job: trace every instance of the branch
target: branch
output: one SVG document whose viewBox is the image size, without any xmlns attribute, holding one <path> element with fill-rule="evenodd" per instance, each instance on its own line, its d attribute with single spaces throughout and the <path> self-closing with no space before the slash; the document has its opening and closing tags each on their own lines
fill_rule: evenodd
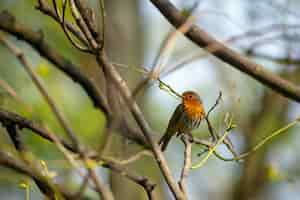
<svg viewBox="0 0 300 200">
<path fill-rule="evenodd" d="M 112 114 L 109 109 L 106 98 L 95 85 L 95 83 L 84 74 L 80 69 L 80 67 L 75 65 L 70 61 L 62 56 L 45 41 L 43 35 L 41 31 L 36 32 L 24 25 L 18 23 L 12 15 L 6 11 L 0 12 L 0 30 L 7 32 L 26 42 L 39 52 L 41 56 L 42 56 L 49 60 L 56 67 L 67 75 L 74 81 L 80 84 L 86 92 L 93 102 L 95 106 L 103 111 L 107 115 L 108 119 Z"/>
<path fill-rule="evenodd" d="M 71 13 L 72 13 L 74 20 L 75 18 L 76 23 L 85 36 L 85 37 L 89 43 L 89 44 L 92 48 L 93 51 L 97 50 L 99 47 L 97 42 L 94 38 L 92 33 L 90 31 L 88 26 L 84 20 L 82 16 L 82 13 L 78 12 L 80 11 L 78 7 L 79 5 L 76 3 L 82 4 L 79 2 L 75 2 L 75 0 L 69 0 L 70 5 L 71 9 Z M 85 12 L 84 14 L 86 14 Z M 86 18 L 88 18 L 87 16 Z"/>
<path fill-rule="evenodd" d="M 150 144 L 156 160 L 166 180 L 166 181 L 174 195 L 176 199 L 186 199 L 185 195 L 181 191 L 175 181 L 171 174 L 170 170 L 164 157 L 158 145 L 151 137 L 152 132 L 148 124 L 138 106 L 133 99 L 130 91 L 126 83 L 107 58 L 104 52 L 100 51 L 96 56 L 96 59 L 99 65 L 102 66 L 104 72 L 107 77 L 113 82 L 120 92 L 121 95 L 128 106 L 148 143 Z M 73 16 L 76 20 L 77 24 L 88 40 L 90 44 L 95 52 L 97 50 L 100 44 L 93 44 L 97 40 L 94 38 L 90 38 L 91 34 L 88 27 L 84 22 L 84 16 L 86 13 L 75 5 L 74 0 L 70 0 L 71 8 Z M 75 12 L 76 6 L 79 11 L 79 14 Z M 83 19 L 81 18 L 83 15 Z"/>
<path fill-rule="evenodd" d="M 0 108 L 0 122 L 5 123 L 9 122 L 12 123 L 16 124 L 21 129 L 25 128 L 30 130 L 39 135 L 43 138 L 48 140 L 52 142 L 54 142 L 51 136 L 52 134 L 55 135 L 54 133 L 49 133 L 51 132 L 43 128 L 39 125 L 35 123 L 34 122 L 22 117 L 21 116 L 11 112 L 5 110 Z M 76 151 L 74 147 L 66 141 L 61 138 L 59 138 L 59 141 L 69 150 L 74 152 Z"/>
<path fill-rule="evenodd" d="M 51 142 L 55 142 L 51 136 L 51 135 L 55 135 L 54 133 L 50 133 L 48 130 L 44 129 L 34 122 L 26 119 L 14 113 L 0 109 L 0 122 L 4 124 L 8 123 L 17 125 L 19 129 L 26 128 L 30 130 Z M 110 159 L 100 157 L 99 160 L 103 161 L 103 166 L 117 172 L 133 181 L 140 185 L 144 187 L 146 192 L 149 194 L 151 193 L 155 186 L 156 185 L 151 182 L 147 179 L 147 178 L 139 176 L 128 171 L 125 171 L 124 167 L 118 163 Z M 64 147 L 68 149 L 75 153 L 79 153 L 77 149 L 76 149 L 71 145 L 70 145 L 63 140 L 57 137 L 57 138 L 64 146 Z M 95 157 L 94 153 L 90 156 Z M 149 189 L 152 188 L 152 190 Z"/>
<path fill-rule="evenodd" d="M 9 164 L 4 166 L 10 167 L 16 170 L 16 167 L 12 167 L 14 166 L 12 165 L 21 167 L 23 161 L 28 167 L 28 170 L 33 172 L 34 173 L 41 171 L 40 170 L 39 165 L 35 165 L 38 161 L 33 158 L 32 156 L 28 157 L 28 152 L 30 155 L 30 153 L 25 147 L 25 145 L 21 139 L 20 132 L 17 125 L 11 122 L 3 122 L 2 124 L 6 129 L 12 141 L 15 148 L 19 154 L 19 158 L 20 157 L 22 161 L 9 162 L 13 164 Z M 38 178 L 31 176 L 36 184 L 43 194 L 44 194 L 53 200 L 57 198 L 57 192 L 53 189 L 55 189 L 52 183 L 51 179 L 48 175 L 46 171 L 45 174 L 36 175 Z M 63 192 L 69 196 L 70 196 L 69 193 Z M 43 183 L 43 181 L 46 181 L 47 183 Z M 7 161 L 12 159 L 7 159 L 6 163 Z M 20 162 L 19 164 L 16 162 Z M 49 185 L 47 185 L 48 182 Z"/>
<path fill-rule="evenodd" d="M 236 43 L 240 41 L 254 38 L 258 37 L 262 37 L 267 34 L 281 30 L 284 25 L 287 29 L 291 29 L 291 30 L 300 28 L 300 24 L 272 24 L 266 26 L 253 29 L 251 29 L 241 34 L 235 35 L 228 38 L 222 41 L 223 44 Z M 202 52 L 197 51 L 196 53 L 192 54 L 190 54 L 184 58 L 181 59 L 177 62 L 169 67 L 169 69 L 163 72 L 161 77 L 164 77 L 170 74 L 199 59 L 209 55 L 209 53 L 210 53 L 218 49 L 219 48 L 211 48 L 214 46 L 212 45 L 210 46 L 205 47 L 206 52 Z M 249 56 L 248 52 L 245 54 Z"/>
<path fill-rule="evenodd" d="M 143 187 L 148 196 L 149 200 L 155 199 L 154 198 L 154 196 L 153 191 L 156 185 L 151 182 L 148 178 L 141 176 L 138 175 L 127 170 L 121 165 L 110 159 L 104 158 L 100 159 L 105 163 L 103 166 L 108 168 L 131 180 L 137 184 Z"/>
<path fill-rule="evenodd" d="M 44 14 L 49 16 L 53 19 L 59 23 L 60 23 L 60 21 L 54 10 L 51 8 L 45 0 L 38 0 L 38 5 L 35 7 Z M 87 46 L 88 46 L 88 43 L 81 31 L 76 28 L 76 27 L 71 24 L 73 23 L 65 22 L 65 25 L 68 30 L 80 41 Z"/>
<path fill-rule="evenodd" d="M 214 129 L 210 122 L 209 117 L 210 114 L 216 107 L 220 102 L 222 98 L 222 92 L 220 91 L 219 95 L 214 105 L 210 108 L 205 117 L 205 119 L 207 123 L 208 129 L 210 133 L 214 140 L 215 141 L 219 139 L 220 137 L 220 136 Z M 229 137 L 226 137 L 223 141 L 223 142 L 225 145 L 233 155 L 235 157 L 239 156 L 238 155 L 235 151 L 232 143 Z"/>
<path fill-rule="evenodd" d="M 188 196 L 187 185 L 186 181 L 187 182 L 188 175 L 191 168 L 192 162 L 192 143 L 189 138 L 187 138 L 184 134 L 181 138 L 185 146 L 184 157 L 184 166 L 183 166 L 180 179 L 178 183 L 180 188 L 185 195 L 187 198 Z"/>
<path fill-rule="evenodd" d="M 218 48 L 211 53 L 216 57 L 229 64 L 233 67 L 249 75 L 258 81 L 265 85 L 284 96 L 285 96 L 298 102 L 300 102 L 300 88 L 288 81 L 266 70 L 260 65 L 255 63 L 244 56 L 243 56 L 219 42 L 197 26 L 193 25 L 187 33 L 185 33 L 186 36 L 200 47 L 205 47 L 213 45 Z M 186 18 L 181 13 L 172 3 L 167 0 L 150 0 L 155 7 L 164 15 L 171 24 L 177 28 L 181 26 L 185 22 Z"/>
<path fill-rule="evenodd" d="M 56 195 L 64 195 L 62 196 L 66 199 L 72 200 L 72 197 L 68 191 L 63 189 L 63 188 L 53 183 L 49 178 L 45 176 L 37 169 L 30 165 L 26 164 L 19 160 L 15 158 L 10 154 L 6 152 L 0 150 L 0 165 L 17 171 L 18 172 L 28 176 L 32 178 L 37 184 L 40 190 L 48 197 L 52 200 L 56 200 L 59 196 Z"/>
<path fill-rule="evenodd" d="M 86 177 L 84 177 L 80 187 L 76 193 L 74 194 L 74 198 L 75 200 L 79 200 L 83 198 L 82 197 L 88 185 L 90 177 L 90 173 L 86 173 L 88 174 L 84 176 Z"/>
<path fill-rule="evenodd" d="M 97 58 L 99 65 L 103 67 L 109 76 L 120 92 L 126 103 L 132 113 L 134 118 L 142 131 L 143 134 L 147 141 L 151 145 L 151 149 L 154 154 L 156 160 L 163 174 L 165 179 L 171 190 L 176 199 L 186 199 L 184 195 L 181 191 L 173 177 L 169 168 L 166 160 L 157 143 L 153 140 L 151 131 L 150 127 L 140 109 L 137 104 L 133 99 L 130 90 L 125 82 L 112 64 L 108 60 L 108 59 L 104 53 L 101 53 Z"/>
<path fill-rule="evenodd" d="M 89 10 L 91 9 L 87 7 L 87 4 L 85 4 L 81 1 L 83 0 L 75 0 L 75 4 L 84 21 L 87 26 L 88 30 L 91 34 L 93 38 L 98 42 L 96 43 L 101 43 L 101 41 L 99 39 L 99 34 L 95 25 L 91 17 L 93 14 L 92 10 Z M 102 8 L 102 5 L 101 6 Z"/>
<path fill-rule="evenodd" d="M 74 47 L 83 52 L 91 53 L 90 49 L 89 48 L 88 44 L 84 46 L 82 46 L 74 41 L 70 35 L 67 29 L 66 28 L 65 15 L 68 2 L 69 1 L 64 1 L 63 4 L 63 11 L 62 16 L 60 16 L 56 1 L 57 0 L 53 0 L 53 5 L 57 18 L 58 16 L 58 21 L 62 28 L 67 38 Z"/>
<path fill-rule="evenodd" d="M 7 123 L 3 125 L 6 129 L 13 144 L 15 148 L 19 153 L 20 151 L 20 153 L 25 151 L 25 146 L 22 141 L 20 135 L 19 131 L 16 126 L 16 125 L 10 122 Z"/>
<path fill-rule="evenodd" d="M 74 80 L 79 82 L 84 88 L 93 101 L 96 106 L 101 109 L 101 108 L 110 116 L 111 114 L 107 104 L 105 98 L 99 91 L 95 86 L 95 84 L 82 73 L 79 68 L 64 58 L 60 55 L 45 42 L 40 32 L 35 32 L 25 26 L 18 24 L 15 20 L 13 16 L 8 13 L 4 11 L 0 15 L 0 29 L 4 30 L 10 33 L 27 42 L 39 52 L 43 56 L 44 56 L 52 62 L 57 65 L 57 67 L 63 71 L 68 75 Z M 39 125 L 20 116 L 10 112 L 0 109 L 0 121 L 5 120 L 12 120 L 13 122 L 18 124 L 20 128 L 26 128 L 30 129 L 44 138 L 54 143 L 53 137 L 50 136 L 55 134 L 50 132 L 44 129 Z M 120 125 L 120 127 L 126 126 L 127 131 L 134 131 L 134 134 L 129 134 L 125 136 L 132 140 L 133 140 L 146 147 L 148 147 L 148 144 L 138 129 L 134 130 L 126 124 Z M 72 151 L 78 153 L 73 145 L 70 144 L 66 141 L 61 138 L 58 138 L 60 143 L 62 143 L 67 149 Z M 95 157 L 93 153 L 92 157 Z"/>
<path fill-rule="evenodd" d="M 187 18 L 184 24 L 174 31 L 173 30 L 169 32 L 169 33 L 161 45 L 159 51 L 156 56 L 151 70 L 148 72 L 147 77 L 140 81 L 137 85 L 133 90 L 132 95 L 134 97 L 136 97 L 139 92 L 140 91 L 146 86 L 151 79 L 157 79 L 161 84 L 161 80 L 159 78 L 161 72 L 167 61 L 167 57 L 170 52 L 173 48 L 176 42 L 175 39 L 177 39 L 178 35 L 187 32 L 192 24 L 193 18 L 192 17 L 188 18 Z"/>
<path fill-rule="evenodd" d="M 71 140 L 73 145 L 82 157 L 84 162 L 87 166 L 86 162 L 87 162 L 84 149 L 77 138 L 75 133 L 59 108 L 55 102 L 51 97 L 47 91 L 42 81 L 35 72 L 27 59 L 21 50 L 7 40 L 0 34 L 0 43 L 4 44 L 18 59 L 30 76 L 33 82 L 37 87 L 39 91 L 45 99 L 58 121 L 61 126 L 65 131 Z M 94 169 L 87 167 L 91 175 L 92 180 L 93 180 L 96 187 L 96 190 L 103 199 L 108 200 L 112 200 L 113 197 L 110 191 L 101 181 L 99 177 L 98 178 L 94 170 Z"/>
<path fill-rule="evenodd" d="M 230 158 L 225 158 L 220 155 L 219 154 L 215 152 L 215 155 L 220 159 L 224 161 L 238 161 L 243 159 L 255 152 L 265 145 L 268 142 L 275 137 L 286 132 L 289 129 L 300 123 L 300 116 L 293 121 L 281 128 L 273 132 L 269 135 L 264 138 L 258 143 L 254 146 L 248 151 L 236 157 Z"/>
<path fill-rule="evenodd" d="M 76 135 L 58 107 L 47 91 L 45 86 L 41 79 L 40 79 L 27 59 L 22 51 L 12 43 L 6 39 L 3 35 L 0 34 L 0 43 L 1 43 L 8 48 L 10 52 L 14 54 L 19 61 L 23 66 L 33 82 L 36 86 L 41 94 L 44 98 L 49 106 L 56 117 L 58 121 L 65 131 L 71 140 L 73 144 L 76 148 L 79 148 L 79 142 L 76 137 Z"/>
<path fill-rule="evenodd" d="M 234 127 L 228 127 L 227 129 L 221 138 L 219 138 L 216 144 L 211 148 L 209 150 L 206 156 L 198 163 L 191 167 L 192 169 L 201 168 L 207 161 L 210 156 L 215 152 L 217 147 L 222 143 L 230 132 L 230 130 Z"/>
</svg>

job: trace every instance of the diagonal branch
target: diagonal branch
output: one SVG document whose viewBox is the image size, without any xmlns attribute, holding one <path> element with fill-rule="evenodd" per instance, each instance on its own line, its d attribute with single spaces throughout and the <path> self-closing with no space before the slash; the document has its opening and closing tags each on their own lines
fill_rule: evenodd
<svg viewBox="0 0 300 200">
<path fill-rule="evenodd" d="M 300 103 L 300 88 L 294 84 L 266 70 L 260 65 L 252 61 L 246 57 L 241 55 L 218 41 L 196 25 L 193 25 L 185 34 L 188 38 L 199 46 L 199 47 L 216 46 L 216 49 L 211 53 L 218 58 L 225 62 L 229 64 L 233 67 L 243 72 L 282 95 L 294 100 Z M 185 22 L 186 18 L 181 13 L 170 1 L 166 0 L 150 0 L 155 7 L 164 15 L 171 24 L 177 28 L 181 26 Z"/>
</svg>

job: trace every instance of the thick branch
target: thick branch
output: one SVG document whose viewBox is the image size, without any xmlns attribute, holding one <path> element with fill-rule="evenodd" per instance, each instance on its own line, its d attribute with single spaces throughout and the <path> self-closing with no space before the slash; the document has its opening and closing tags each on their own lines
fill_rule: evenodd
<svg viewBox="0 0 300 200">
<path fill-rule="evenodd" d="M 214 50 L 212 54 L 233 67 L 249 75 L 263 84 L 283 95 L 300 103 L 300 88 L 288 81 L 266 70 L 260 65 L 255 63 L 246 57 L 241 55 L 218 41 L 194 24 L 185 34 L 189 39 L 201 47 L 215 46 Z M 172 3 L 167 0 L 150 0 L 157 8 L 167 19 L 171 24 L 177 28 L 184 24 L 186 19 L 176 7 Z"/>
</svg>

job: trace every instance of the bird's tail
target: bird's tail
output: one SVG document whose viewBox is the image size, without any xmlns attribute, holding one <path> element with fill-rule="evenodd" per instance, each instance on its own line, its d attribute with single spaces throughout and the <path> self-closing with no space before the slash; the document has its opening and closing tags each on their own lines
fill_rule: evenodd
<svg viewBox="0 0 300 200">
<path fill-rule="evenodd" d="M 167 132 L 166 132 L 159 141 L 158 145 L 159 144 L 161 146 L 161 150 L 164 151 L 165 151 L 167 146 L 171 139 L 173 135 Z"/>
</svg>

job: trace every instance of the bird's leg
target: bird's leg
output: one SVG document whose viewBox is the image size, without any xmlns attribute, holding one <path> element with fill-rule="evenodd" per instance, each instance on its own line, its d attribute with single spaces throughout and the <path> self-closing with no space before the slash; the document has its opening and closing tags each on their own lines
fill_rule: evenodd
<svg viewBox="0 0 300 200">
<path fill-rule="evenodd" d="M 183 142 L 187 140 L 188 139 L 186 134 L 181 134 L 181 137 L 180 138 Z"/>
<path fill-rule="evenodd" d="M 182 136 L 181 137 L 181 139 L 188 139 L 190 143 L 191 141 L 193 144 L 194 138 L 190 131 L 189 132 L 181 133 L 176 135 L 176 137 Z"/>
<path fill-rule="evenodd" d="M 186 134 L 190 142 L 193 142 L 194 141 L 194 137 L 191 132 L 187 132 Z"/>
<path fill-rule="evenodd" d="M 175 137 L 179 138 L 178 137 L 183 135 L 185 133 L 179 132 L 177 132 L 175 136 Z"/>
</svg>

